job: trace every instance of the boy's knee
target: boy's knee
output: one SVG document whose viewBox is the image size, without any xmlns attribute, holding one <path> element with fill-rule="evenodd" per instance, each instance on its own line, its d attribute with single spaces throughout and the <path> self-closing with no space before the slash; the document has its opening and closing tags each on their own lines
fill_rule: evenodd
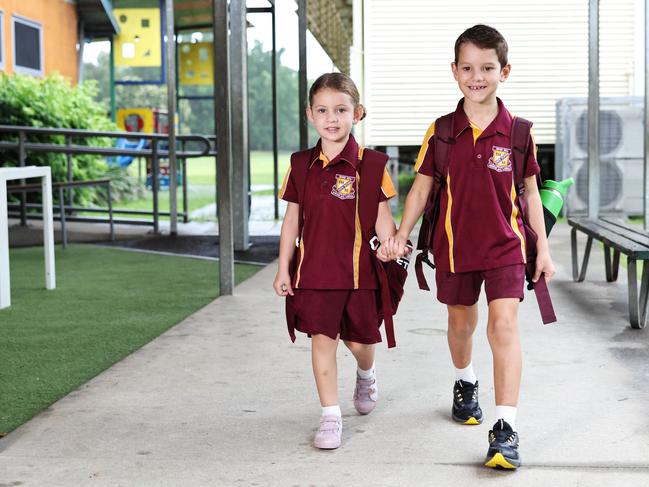
<svg viewBox="0 0 649 487">
<path fill-rule="evenodd" d="M 500 316 L 493 319 L 488 323 L 487 332 L 489 339 L 493 341 L 494 340 L 498 342 L 508 342 L 516 337 L 518 330 L 517 320 L 515 317 L 505 316 Z"/>
<path fill-rule="evenodd" d="M 456 336 L 460 336 L 464 337 L 472 335 L 476 327 L 476 323 L 472 323 L 470 320 L 463 317 L 462 318 L 449 315 L 448 324 L 449 333 L 450 333 Z"/>
</svg>

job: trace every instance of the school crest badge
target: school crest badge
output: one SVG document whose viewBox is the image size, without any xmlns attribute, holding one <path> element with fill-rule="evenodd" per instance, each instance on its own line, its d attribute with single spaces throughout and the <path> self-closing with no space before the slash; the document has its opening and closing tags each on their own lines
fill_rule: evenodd
<svg viewBox="0 0 649 487">
<path fill-rule="evenodd" d="M 500 172 L 512 172 L 511 149 L 497 146 L 492 146 L 492 155 L 488 162 L 487 166 L 491 169 Z"/>
<path fill-rule="evenodd" d="M 336 184 L 332 187 L 331 194 L 338 198 L 343 200 L 355 198 L 355 190 L 354 185 L 356 178 L 351 176 L 336 174 Z"/>
</svg>

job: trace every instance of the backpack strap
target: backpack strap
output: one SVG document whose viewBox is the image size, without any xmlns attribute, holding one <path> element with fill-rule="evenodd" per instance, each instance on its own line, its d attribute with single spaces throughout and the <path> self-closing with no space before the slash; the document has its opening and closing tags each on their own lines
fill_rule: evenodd
<svg viewBox="0 0 649 487">
<path fill-rule="evenodd" d="M 535 284 L 532 280 L 536 270 L 537 235 L 529 223 L 525 203 L 522 197 L 524 192 L 525 176 L 527 169 L 529 146 L 531 138 L 531 132 L 532 122 L 519 117 L 514 117 L 512 122 L 511 141 L 514 170 L 514 179 L 518 196 L 517 201 L 524 227 L 526 239 L 526 277 L 529 290 L 534 290 L 541 315 L 544 324 L 555 322 L 556 318 L 546 281 L 543 274 Z M 537 182 L 541 183 L 540 178 L 537 174 Z"/>
<path fill-rule="evenodd" d="M 357 173 L 360 180 L 357 183 L 358 212 L 364 244 L 368 244 L 372 252 L 371 258 L 378 279 L 380 298 L 388 348 L 396 347 L 393 318 L 395 312 L 392 308 L 389 283 L 387 273 L 383 264 L 376 256 L 374 252 L 378 246 L 378 241 L 376 246 L 371 244 L 376 238 L 375 226 L 378 215 L 378 208 L 380 201 L 381 185 L 384 171 L 389 158 L 386 154 L 369 149 L 360 148 Z"/>
<path fill-rule="evenodd" d="M 419 288 L 423 290 L 430 290 L 423 272 L 422 262 L 434 269 L 435 265 L 429 258 L 429 254 L 433 241 L 433 234 L 438 220 L 441 191 L 446 187 L 446 179 L 448 174 L 450 146 L 455 143 L 453 128 L 454 112 L 438 118 L 435 122 L 435 133 L 431 138 L 434 145 L 433 176 L 433 187 L 431 191 L 429 200 L 425 209 L 419 233 L 417 248 L 421 252 L 416 256 L 415 269 Z"/>
</svg>

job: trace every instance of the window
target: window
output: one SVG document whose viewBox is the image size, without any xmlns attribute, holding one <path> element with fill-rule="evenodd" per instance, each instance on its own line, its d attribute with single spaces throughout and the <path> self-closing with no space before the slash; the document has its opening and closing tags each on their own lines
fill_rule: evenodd
<svg viewBox="0 0 649 487">
<path fill-rule="evenodd" d="M 4 14 L 1 10 L 0 13 L 0 70 L 4 70 L 5 66 L 4 43 Z"/>
<path fill-rule="evenodd" d="M 13 15 L 12 22 L 13 34 L 14 72 L 39 76 L 44 76 L 42 41 L 42 28 L 41 24 L 19 17 Z"/>
</svg>

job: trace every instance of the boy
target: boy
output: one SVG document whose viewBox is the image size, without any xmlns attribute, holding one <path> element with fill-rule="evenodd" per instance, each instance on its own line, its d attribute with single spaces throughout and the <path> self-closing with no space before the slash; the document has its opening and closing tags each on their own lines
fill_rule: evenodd
<svg viewBox="0 0 649 487">
<path fill-rule="evenodd" d="M 517 318 L 519 301 L 523 299 L 525 272 L 525 239 L 514 175 L 511 139 L 512 117 L 496 94 L 499 84 L 508 78 L 511 68 L 507 60 L 507 42 L 495 28 L 477 24 L 460 35 L 455 44 L 455 59 L 450 67 L 463 95 L 452 118 L 452 142 L 448 154 L 448 169 L 440 194 L 439 213 L 431 245 L 436 266 L 437 299 L 448 308 L 448 342 L 456 374 L 453 392 L 452 419 L 463 424 L 481 424 L 482 414 L 478 400 L 478 382 L 472 367 L 472 336 L 478 320 L 477 304 L 481 285 L 484 280 L 488 306 L 487 334 L 493 357 L 496 421 L 488 437 L 489 447 L 485 463 L 486 467 L 517 468 L 520 464 L 516 419 L 522 364 Z M 387 254 L 393 258 L 403 255 L 406 240 L 424 209 L 433 189 L 435 130 L 433 123 L 425 136 L 416 165 L 416 179 L 407 197 L 400 227 L 396 235 L 385 244 Z M 549 252 L 536 176 L 539 172 L 533 141 L 529 145 L 522 198 L 526 201 L 529 223 L 538 235 L 535 282 L 544 273 L 547 281 L 555 272 Z"/>
</svg>

